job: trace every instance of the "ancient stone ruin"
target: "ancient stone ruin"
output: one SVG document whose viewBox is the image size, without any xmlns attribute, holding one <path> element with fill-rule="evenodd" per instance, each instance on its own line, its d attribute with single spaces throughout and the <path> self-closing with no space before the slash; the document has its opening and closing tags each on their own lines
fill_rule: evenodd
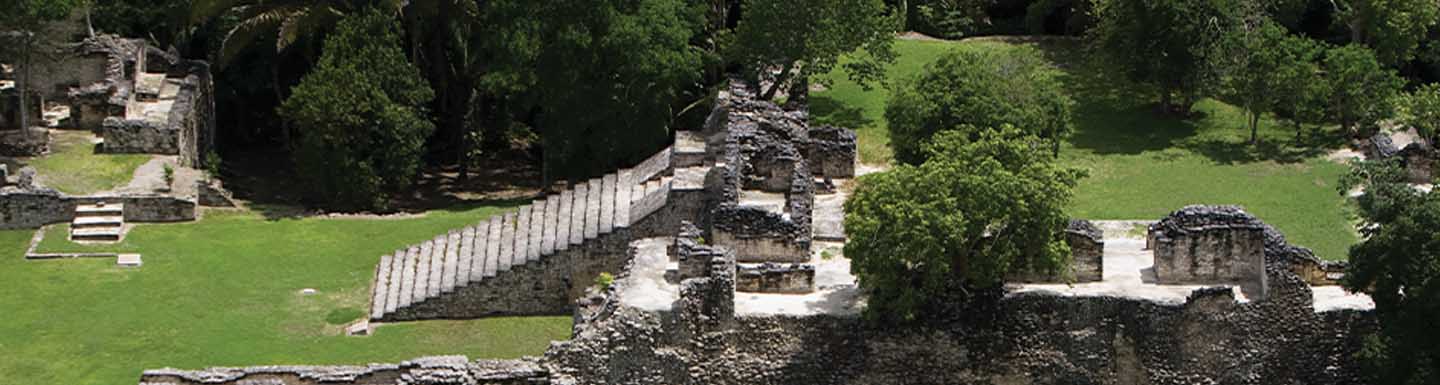
<svg viewBox="0 0 1440 385">
<path fill-rule="evenodd" d="M 1267 235 L 1267 227 L 1240 211 L 1227 208 L 1187 208 L 1155 228 L 1156 246 L 1170 248 L 1169 258 L 1221 266 L 1225 271 L 1172 264 L 1165 273 L 1180 277 L 1236 277 L 1267 282 L 1267 296 L 1242 302 L 1229 287 L 1199 288 L 1177 303 L 1120 295 L 1066 295 L 1043 292 L 990 291 L 907 329 L 871 323 L 852 313 L 814 311 L 801 315 L 744 311 L 745 297 L 780 298 L 803 297 L 816 275 L 815 259 L 797 256 L 810 237 L 815 180 L 831 177 L 828 167 L 813 168 L 805 117 L 754 99 L 749 90 L 737 85 L 722 94 L 705 129 L 678 136 L 675 146 L 636 166 L 583 183 L 512 212 L 454 231 L 379 259 L 370 321 L 476 317 L 493 314 L 573 314 L 572 339 L 552 343 L 543 356 L 512 360 L 473 360 L 460 356 L 427 357 L 394 364 L 145 370 L 141 384 L 467 384 L 937 384 L 941 383 L 1138 384 L 1353 384 L 1361 381 L 1354 354 L 1377 322 L 1371 311 L 1316 310 L 1310 286 L 1285 262 L 1305 253 Z M 1101 270 L 1104 241 L 1099 229 L 1086 221 L 1073 221 L 1065 232 L 1074 253 L 1073 279 L 1089 279 Z M 602 271 L 615 273 L 613 285 L 596 287 L 590 278 Z M 836 291 L 811 306 L 847 300 Z M 1260 278 L 1248 274 L 1251 257 L 1258 258 Z"/>
<path fill-rule="evenodd" d="M 0 156 L 35 156 L 48 152 L 49 131 L 39 125 L 63 129 L 91 130 L 103 140 L 98 150 L 105 153 L 141 153 L 177 156 L 179 167 L 199 168 L 214 147 L 214 102 L 209 65 L 203 61 L 187 60 L 148 45 L 143 39 L 130 39 L 102 33 L 59 46 L 55 52 L 44 53 L 29 69 L 6 65 L 3 72 L 10 76 L 19 71 L 29 70 L 29 88 L 34 126 L 19 131 L 18 104 L 20 96 L 12 81 L 0 82 Z M 199 188 L 207 194 L 172 194 L 169 185 L 156 191 L 124 187 L 87 196 L 73 196 L 29 182 L 30 178 L 0 187 L 0 229 L 34 228 L 55 223 L 71 223 L 73 240 L 119 241 L 126 222 L 166 222 L 195 220 L 199 197 L 222 198 L 224 194 Z"/>
</svg>

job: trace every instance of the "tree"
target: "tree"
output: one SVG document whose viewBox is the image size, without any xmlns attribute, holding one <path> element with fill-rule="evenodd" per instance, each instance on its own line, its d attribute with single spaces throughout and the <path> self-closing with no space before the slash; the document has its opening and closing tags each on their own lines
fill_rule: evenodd
<svg viewBox="0 0 1440 385">
<path fill-rule="evenodd" d="M 1229 38 L 1231 55 L 1227 55 L 1231 62 L 1229 74 L 1224 78 L 1225 91 L 1237 105 L 1245 110 L 1248 116 L 1247 121 L 1250 131 L 1250 144 L 1258 143 L 1258 124 L 1262 115 L 1275 109 L 1280 102 L 1282 95 L 1274 91 L 1280 88 L 1284 78 L 1277 76 L 1281 70 L 1298 65 L 1285 50 L 1279 49 L 1286 42 L 1286 31 L 1278 25 L 1267 20 L 1253 27 L 1236 29 Z"/>
<path fill-rule="evenodd" d="M 1346 46 L 1327 50 L 1323 64 L 1332 93 L 1329 98 L 1329 108 L 1334 117 L 1346 131 L 1357 136 L 1364 136 L 1357 125 L 1371 126 L 1378 120 L 1391 117 L 1394 112 L 1394 100 L 1403 82 L 1393 71 L 1382 67 L 1371 50 L 1358 45 L 1351 44 Z"/>
<path fill-rule="evenodd" d="M 730 57 L 756 74 L 778 70 L 770 87 L 762 92 L 763 99 L 772 99 L 778 90 L 793 79 L 807 85 L 810 76 L 828 72 L 839 63 L 840 57 L 863 49 L 863 54 L 851 55 L 852 60 L 844 64 L 851 79 L 865 86 L 884 77 L 884 65 L 894 61 L 893 33 L 899 26 L 899 16 L 890 13 L 882 0 L 746 0 L 743 4 L 742 18 L 730 42 Z"/>
<path fill-rule="evenodd" d="M 232 17 L 238 21 L 230 27 L 221 41 L 221 46 L 216 57 L 217 64 L 223 67 L 263 34 L 273 34 L 276 52 L 283 51 L 301 38 L 332 29 L 340 19 L 346 15 L 373 5 L 379 6 L 383 4 L 387 9 L 398 11 L 402 2 L 398 0 L 198 0 L 191 2 L 190 19 L 192 25 L 201 24 L 222 16 Z"/>
<path fill-rule="evenodd" d="M 852 259 L 852 271 L 871 292 L 866 314 L 875 319 L 912 321 L 951 289 L 996 287 L 1010 268 L 1026 268 L 1035 271 L 1055 271 L 1068 264 L 1069 248 L 1060 235 L 1068 220 L 1063 210 L 1072 197 L 1072 191 L 1083 172 L 1058 166 L 1044 148 L 1045 141 L 1008 126 L 997 130 L 971 130 L 980 133 L 976 140 L 959 131 L 940 132 L 927 148 L 929 160 L 918 166 L 903 164 L 890 171 L 862 176 L 853 196 L 845 203 L 845 226 L 850 236 L 844 253 Z"/>
<path fill-rule="evenodd" d="M 1421 86 L 1405 97 L 1405 106 L 1404 123 L 1416 129 L 1420 135 L 1433 143 L 1440 142 L 1440 84 L 1432 83 Z"/>
<path fill-rule="evenodd" d="M 1194 101 L 1218 85 L 1224 52 L 1221 48 L 1226 34 L 1241 24 L 1239 15 L 1244 9 L 1239 0 L 1111 0 L 1096 2 L 1097 26 L 1090 31 L 1088 38 L 1091 49 L 1105 65 L 1133 82 L 1151 87 L 1159 94 L 1162 111 L 1187 114 Z M 1174 101 L 1177 97 L 1182 101 L 1177 105 Z"/>
<path fill-rule="evenodd" d="M 1416 50 L 1431 28 L 1440 20 L 1440 4 L 1433 0 L 1339 0 L 1332 3 L 1340 13 L 1339 18 L 1345 22 L 1351 31 L 1351 43 L 1364 44 L 1372 48 L 1382 63 L 1398 66 L 1414 58 Z"/>
<path fill-rule="evenodd" d="M 51 30 L 56 23 L 67 18 L 76 7 L 81 5 L 81 0 L 0 0 L 0 9 L 7 10 L 0 13 L 0 43 L 0 56 L 18 57 L 19 75 L 16 88 L 19 93 L 19 121 L 22 132 L 28 136 L 30 131 L 30 88 L 31 68 L 37 66 L 37 55 L 44 56 L 44 52 L 64 37 L 54 36 Z"/>
<path fill-rule="evenodd" d="M 303 178 L 309 198 L 323 206 L 336 209 L 386 208 L 386 194 L 408 186 L 417 172 L 424 141 L 434 127 L 425 117 L 423 106 L 433 98 L 433 93 L 415 67 L 406 61 L 397 28 L 392 18 L 377 9 L 348 16 L 338 24 L 333 35 L 326 39 L 323 54 L 315 70 L 306 75 L 281 107 L 280 114 L 300 130 L 299 146 L 294 155 L 298 174 Z"/>
<path fill-rule="evenodd" d="M 1380 333 L 1369 338 L 1360 355 L 1379 384 L 1430 384 L 1440 380 L 1440 334 L 1434 333 L 1440 326 L 1440 235 L 1435 229 L 1440 228 L 1440 194 L 1421 192 L 1406 184 L 1406 173 L 1396 159 L 1357 163 L 1341 182 L 1341 194 L 1360 186 L 1366 193 L 1353 200 L 1361 221 L 1362 242 L 1350 248 L 1350 262 L 1343 284 L 1347 290 L 1368 293 L 1374 301 L 1381 325 Z"/>
<path fill-rule="evenodd" d="M 686 0 L 570 0 L 564 1 L 529 2 L 541 46 L 534 61 L 535 81 L 531 89 L 540 114 L 535 123 L 541 128 L 547 176 L 589 177 L 610 170 L 623 163 L 636 162 L 662 148 L 668 140 L 679 93 L 699 80 L 701 66 L 701 52 L 688 44 L 704 24 L 702 8 L 690 6 Z"/>
<path fill-rule="evenodd" d="M 1288 119 L 1294 127 L 1297 143 L 1301 138 L 1305 124 L 1314 124 L 1317 128 L 1325 119 L 1327 99 L 1331 92 L 1329 83 L 1325 82 L 1319 62 L 1324 51 L 1322 44 L 1304 37 L 1290 35 L 1279 42 L 1278 46 L 1270 48 L 1282 52 L 1284 65 L 1278 68 L 1274 75 L 1277 79 L 1277 88 L 1270 91 L 1278 96 L 1278 101 L 1275 111 L 1278 116 Z"/>
<path fill-rule="evenodd" d="M 953 130 L 972 131 L 967 133 L 973 139 L 979 138 L 975 128 L 987 129 L 1008 124 L 1049 141 L 1048 148 L 1057 153 L 1059 142 L 1072 131 L 1071 99 L 1067 96 L 1058 78 L 1059 72 L 1048 64 L 1036 49 L 1022 46 L 1003 50 L 959 50 L 945 54 L 929 65 L 917 77 L 904 80 L 895 87 L 885 113 L 891 135 L 891 144 L 898 160 L 914 165 L 924 162 L 926 154 L 923 150 L 925 142 L 939 132 Z"/>
</svg>

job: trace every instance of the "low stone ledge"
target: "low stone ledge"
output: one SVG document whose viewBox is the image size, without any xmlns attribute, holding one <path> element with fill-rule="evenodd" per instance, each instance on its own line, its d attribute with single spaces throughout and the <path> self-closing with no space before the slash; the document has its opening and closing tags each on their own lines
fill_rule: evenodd
<svg viewBox="0 0 1440 385">
<path fill-rule="evenodd" d="M 814 292 L 815 266 L 807 264 L 790 264 L 786 265 L 771 263 L 766 263 L 758 265 L 737 265 L 736 280 L 736 291 L 755 293 L 805 294 Z"/>
</svg>

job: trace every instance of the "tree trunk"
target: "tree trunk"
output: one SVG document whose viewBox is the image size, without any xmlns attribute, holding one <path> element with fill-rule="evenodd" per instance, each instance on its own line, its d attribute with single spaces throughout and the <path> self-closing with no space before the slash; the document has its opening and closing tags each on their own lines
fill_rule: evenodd
<svg viewBox="0 0 1440 385">
<path fill-rule="evenodd" d="M 282 92 L 278 74 L 279 70 L 279 58 L 278 55 L 271 64 L 270 69 L 270 80 L 272 84 L 272 89 L 279 104 L 283 105 L 285 99 Z M 294 150 L 290 130 L 289 123 L 285 118 L 280 118 L 281 126 L 281 138 L 283 147 L 289 150 Z"/>
<path fill-rule="evenodd" d="M 1250 140 L 1250 144 L 1254 145 L 1258 143 L 1258 127 L 1259 113 L 1252 110 L 1249 117 L 1249 122 L 1251 134 Z"/>
<path fill-rule="evenodd" d="M 767 101 L 773 100 L 774 97 L 777 92 L 783 85 L 783 83 L 789 80 L 790 74 L 795 64 L 794 62 L 790 62 L 783 67 L 782 71 L 774 80 L 770 88 L 764 92 L 761 98 Z"/>
<path fill-rule="evenodd" d="M 1172 110 L 1171 105 L 1171 95 L 1169 90 L 1161 90 L 1161 103 L 1160 107 L 1162 114 L 1170 114 Z"/>
<path fill-rule="evenodd" d="M 29 93 L 33 46 L 32 42 L 33 34 L 22 39 L 22 63 L 20 77 L 17 88 L 19 92 L 19 117 L 20 128 L 22 131 L 22 137 L 28 140 L 30 139 L 29 104 Z"/>
</svg>

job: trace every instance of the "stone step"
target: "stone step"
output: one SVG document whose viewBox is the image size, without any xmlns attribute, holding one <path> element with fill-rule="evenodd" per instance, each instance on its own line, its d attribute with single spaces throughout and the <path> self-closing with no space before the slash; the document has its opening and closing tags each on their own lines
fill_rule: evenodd
<svg viewBox="0 0 1440 385">
<path fill-rule="evenodd" d="M 588 196 L 589 185 L 585 183 L 580 183 L 575 186 L 573 190 L 574 191 L 571 216 L 570 241 L 570 246 L 577 246 L 583 243 L 585 238 L 585 219 L 587 215 L 588 207 Z"/>
<path fill-rule="evenodd" d="M 123 216 L 123 204 L 109 203 L 111 204 L 97 205 L 77 205 L 75 212 L 77 216 Z"/>
<path fill-rule="evenodd" d="M 458 288 L 470 284 L 475 276 L 473 275 L 474 262 L 475 226 L 468 226 L 461 230 L 461 236 L 459 252 L 459 257 L 457 263 L 456 280 L 455 284 Z"/>
<path fill-rule="evenodd" d="M 560 205 L 557 213 L 556 238 L 556 243 L 555 247 L 556 251 L 568 250 L 571 245 L 571 233 L 573 217 L 572 209 L 573 205 L 574 194 L 573 190 L 568 189 L 560 193 Z"/>
<path fill-rule="evenodd" d="M 414 300 L 413 293 L 416 280 L 416 273 L 418 265 L 419 253 L 420 249 L 416 246 L 411 246 L 406 251 L 402 274 L 401 289 L 397 294 L 398 298 L 398 302 L 397 308 L 402 308 L 410 306 Z"/>
<path fill-rule="evenodd" d="M 403 271 L 407 250 L 397 250 L 393 255 L 389 278 L 390 283 L 387 291 L 383 314 L 393 313 L 399 306 L 399 296 L 403 279 Z"/>
<path fill-rule="evenodd" d="M 441 235 L 434 238 L 435 247 L 432 251 L 430 259 L 430 266 L 429 281 L 426 286 L 425 299 L 437 297 L 440 294 L 443 277 L 444 259 L 445 254 L 443 245 L 446 241 L 446 235 Z"/>
<path fill-rule="evenodd" d="M 585 218 L 584 226 L 584 239 L 588 240 L 598 238 L 599 232 L 600 213 L 602 208 L 601 200 L 602 190 L 602 183 L 600 178 L 595 178 L 588 181 Z"/>
<path fill-rule="evenodd" d="M 380 261 L 377 266 L 372 297 L 370 319 L 380 319 L 384 314 L 388 298 L 390 269 L 393 258 L 390 254 L 380 257 Z"/>
<path fill-rule="evenodd" d="M 499 261 L 501 237 L 502 216 L 494 216 L 488 222 L 487 227 L 487 239 L 483 276 L 487 278 L 496 276 L 499 270 Z"/>
<path fill-rule="evenodd" d="M 461 239 L 461 233 L 452 230 L 447 236 L 446 245 L 443 262 L 440 286 L 440 292 L 445 293 L 452 292 L 456 286 L 458 279 L 459 261 L 459 251 Z"/>
<path fill-rule="evenodd" d="M 625 228 L 630 226 L 631 222 L 631 217 L 630 212 L 632 200 L 632 194 L 634 182 L 631 169 L 622 169 L 617 175 L 617 182 L 614 207 L 615 215 L 614 222 L 614 226 L 618 228 Z"/>
<path fill-rule="evenodd" d="M 431 268 L 431 259 L 434 249 L 434 239 L 425 241 L 421 246 L 420 252 L 417 256 L 416 274 L 414 282 L 414 287 L 411 295 L 412 303 L 423 301 L 427 299 Z"/>
<path fill-rule="evenodd" d="M 560 203 L 560 196 L 558 194 L 547 197 L 542 226 L 542 230 L 541 247 L 540 251 L 543 256 L 551 255 L 555 253 L 558 227 L 558 215 Z"/>
<path fill-rule="evenodd" d="M 599 214 L 598 231 L 599 234 L 607 234 L 613 231 L 614 227 L 615 195 L 615 190 L 617 186 L 617 174 L 606 174 L 601 179 L 601 194 L 599 194 L 600 204 L 601 209 Z"/>
<path fill-rule="evenodd" d="M 531 217 L 529 223 L 528 238 L 526 252 L 526 263 L 539 260 L 542 255 L 543 245 L 544 215 L 548 201 L 542 200 L 540 201 L 535 201 L 532 205 Z"/>
<path fill-rule="evenodd" d="M 530 239 L 529 234 L 531 229 L 530 225 L 533 206 L 527 205 L 522 207 L 521 211 L 517 214 L 515 234 L 511 264 L 512 268 L 527 263 L 529 249 L 528 244 Z"/>
<path fill-rule="evenodd" d="M 121 239 L 122 228 L 118 227 L 101 227 L 97 228 L 71 228 L 71 240 L 80 241 L 117 241 Z"/>
<path fill-rule="evenodd" d="M 114 227 L 123 226 L 124 222 L 123 216 L 87 216 L 85 217 L 76 217 L 72 222 L 72 228 L 87 227 Z"/>
<path fill-rule="evenodd" d="M 515 241 L 515 213 L 506 213 L 503 218 L 500 227 L 499 247 L 498 262 L 498 271 L 501 272 L 509 271 L 512 267 Z"/>
</svg>

